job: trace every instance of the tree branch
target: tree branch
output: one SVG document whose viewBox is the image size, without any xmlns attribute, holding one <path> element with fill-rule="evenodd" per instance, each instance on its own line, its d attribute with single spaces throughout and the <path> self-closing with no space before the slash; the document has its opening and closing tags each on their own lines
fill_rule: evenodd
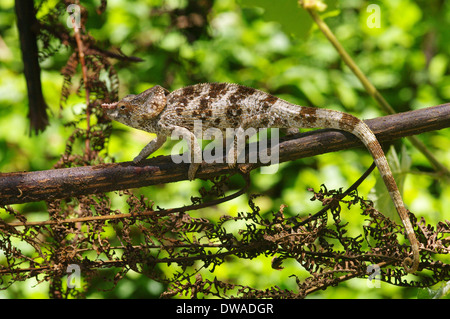
<svg viewBox="0 0 450 319">
<path fill-rule="evenodd" d="M 187 179 L 187 172 L 189 164 L 175 164 L 169 156 L 160 156 L 143 161 L 139 166 L 129 162 L 31 172 L 0 173 L 0 205 L 5 205 L 55 199 L 134 188 L 179 181 Z M 442 105 L 368 120 L 366 122 L 376 135 L 380 143 L 391 141 L 396 139 L 421 133 L 450 127 L 450 103 Z M 279 163 L 325 153 L 357 147 L 361 147 L 362 143 L 350 133 L 326 129 L 297 134 L 280 139 L 279 152 Z M 223 163 L 203 164 L 197 174 L 197 178 L 209 178 L 233 172 L 223 158 Z M 249 171 L 264 165 L 260 163 L 244 164 L 241 168 Z"/>
<path fill-rule="evenodd" d="M 37 22 L 35 14 L 34 2 L 25 0 L 15 0 L 15 7 L 17 18 L 17 22 L 21 47 L 22 57 L 24 67 L 24 71 L 27 87 L 29 110 L 28 116 L 30 121 L 30 130 L 29 134 L 32 135 L 33 131 L 36 135 L 40 132 L 44 131 L 48 123 L 48 116 L 47 112 L 48 108 L 43 95 L 41 83 L 41 69 L 39 63 L 39 56 L 36 33 L 37 26 Z"/>
</svg>

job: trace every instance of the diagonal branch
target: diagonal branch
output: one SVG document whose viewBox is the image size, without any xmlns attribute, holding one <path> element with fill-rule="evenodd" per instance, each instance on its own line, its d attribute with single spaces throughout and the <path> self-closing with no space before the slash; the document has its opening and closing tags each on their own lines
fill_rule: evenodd
<svg viewBox="0 0 450 319">
<path fill-rule="evenodd" d="M 129 162 L 31 172 L 0 173 L 0 205 L 5 205 L 55 199 L 134 188 L 179 181 L 187 179 L 188 163 L 175 164 L 169 156 L 161 156 L 149 159 L 138 165 Z M 442 105 L 373 119 L 366 121 L 381 143 L 421 133 L 450 127 L 450 103 Z M 362 146 L 359 140 L 351 134 L 335 130 L 327 129 L 298 134 L 280 140 L 279 149 L 279 163 L 331 152 Z M 233 172 L 228 166 L 224 158 L 223 163 L 203 164 L 197 174 L 199 178 L 209 178 Z M 262 162 L 253 164 L 244 164 L 244 169 L 248 171 L 263 166 Z"/>
<path fill-rule="evenodd" d="M 368 93 L 387 114 L 395 114 L 396 112 L 392 107 L 385 99 L 356 64 L 344 48 L 337 39 L 326 23 L 322 20 L 314 8 L 309 8 L 304 4 L 305 9 L 308 11 L 314 21 L 330 42 L 335 48 L 341 57 L 342 59 L 360 81 Z M 449 177 L 450 175 L 450 171 L 440 163 L 421 141 L 414 136 L 409 136 L 408 139 L 429 161 L 436 171 Z"/>
</svg>

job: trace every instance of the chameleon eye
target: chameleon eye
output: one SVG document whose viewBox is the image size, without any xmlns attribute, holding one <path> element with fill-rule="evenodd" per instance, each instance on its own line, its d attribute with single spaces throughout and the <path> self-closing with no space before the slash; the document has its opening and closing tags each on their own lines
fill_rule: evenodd
<svg viewBox="0 0 450 319">
<path fill-rule="evenodd" d="M 126 108 L 127 107 L 123 104 L 119 106 L 120 110 L 125 110 Z"/>
</svg>

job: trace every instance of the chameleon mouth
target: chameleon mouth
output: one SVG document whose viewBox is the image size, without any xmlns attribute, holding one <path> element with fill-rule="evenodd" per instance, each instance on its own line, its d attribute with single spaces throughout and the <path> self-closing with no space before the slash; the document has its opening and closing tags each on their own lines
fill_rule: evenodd
<svg viewBox="0 0 450 319">
<path fill-rule="evenodd" d="M 118 103 L 119 102 L 115 102 L 113 103 L 105 103 L 101 104 L 101 106 L 103 109 L 110 110 L 115 109 Z"/>
</svg>

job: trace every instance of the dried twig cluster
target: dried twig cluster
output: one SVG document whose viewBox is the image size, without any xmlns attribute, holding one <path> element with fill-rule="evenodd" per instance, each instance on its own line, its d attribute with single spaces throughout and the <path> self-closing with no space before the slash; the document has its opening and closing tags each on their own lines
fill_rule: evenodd
<svg viewBox="0 0 450 319">
<path fill-rule="evenodd" d="M 112 289 L 131 270 L 165 284 L 167 288 L 160 296 L 165 298 L 181 295 L 192 297 L 285 298 L 303 298 L 318 290 L 337 285 L 352 278 L 367 278 L 371 275 L 367 267 L 376 265 L 380 270 L 378 279 L 398 286 L 425 287 L 450 279 L 450 266 L 438 260 L 437 256 L 448 254 L 450 223 L 440 223 L 434 228 L 423 219 L 415 223 L 416 234 L 422 244 L 420 271 L 417 280 L 405 279 L 406 274 L 401 263 L 408 253 L 408 245 L 401 243 L 404 233 L 402 228 L 374 209 L 370 202 L 363 200 L 354 191 L 343 200 L 341 191 L 328 190 L 323 186 L 312 198 L 326 203 L 334 202 L 327 213 L 306 222 L 299 216 L 285 216 L 283 205 L 278 212 L 262 214 L 254 202 L 254 195 L 249 200 L 250 211 L 240 213 L 236 216 L 223 215 L 217 220 L 191 217 L 189 211 L 154 209 L 154 202 L 126 191 L 120 194 L 126 198 L 129 214 L 124 218 L 113 218 L 123 213 L 112 209 L 109 197 L 105 195 L 93 195 L 65 201 L 61 200 L 48 203 L 49 219 L 55 223 L 26 225 L 26 217 L 10 207 L 4 207 L 11 216 L 26 226 L 14 226 L 1 221 L 1 248 L 5 253 L 6 261 L 0 270 L 3 289 L 16 282 L 35 277 L 38 282 L 50 281 L 52 297 L 82 296 L 96 277 L 103 276 L 106 268 L 115 269 L 109 286 L 102 289 Z M 297 290 L 288 290 L 275 286 L 262 290 L 239 283 L 228 283 L 201 277 L 200 270 L 206 269 L 213 274 L 216 267 L 229 262 L 231 256 L 240 259 L 253 259 L 261 255 L 273 257 L 272 268 L 283 271 L 283 261 L 293 259 L 311 275 L 305 280 L 301 280 L 295 273 L 291 274 L 297 280 Z M 342 221 L 341 210 L 345 206 L 355 208 L 367 219 L 359 236 L 348 236 L 348 224 Z M 86 289 L 67 289 L 65 279 L 69 265 L 79 265 Z M 190 211 L 194 211 L 209 197 L 223 194 L 223 189 L 227 184 L 227 179 L 218 179 L 200 198 L 194 198 Z M 174 272 L 169 276 L 160 270 L 159 264 L 176 265 Z M 229 224 L 243 225 L 235 231 L 227 231 Z"/>
</svg>

